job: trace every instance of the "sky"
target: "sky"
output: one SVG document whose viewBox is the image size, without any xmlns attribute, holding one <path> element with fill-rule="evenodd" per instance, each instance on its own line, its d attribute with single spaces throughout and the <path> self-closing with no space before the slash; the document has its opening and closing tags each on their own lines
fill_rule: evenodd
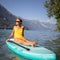
<svg viewBox="0 0 60 60">
<path fill-rule="evenodd" d="M 38 20 L 42 22 L 49 22 L 55 24 L 56 22 L 57 21 L 53 18 L 48 18 L 47 13 L 47 11 L 45 7 L 44 6 L 44 2 L 47 0 L 0 0 L 0 4 L 1 4 L 9 11 L 14 15 L 18 17 L 20 17 L 24 19 L 33 20 Z"/>
</svg>

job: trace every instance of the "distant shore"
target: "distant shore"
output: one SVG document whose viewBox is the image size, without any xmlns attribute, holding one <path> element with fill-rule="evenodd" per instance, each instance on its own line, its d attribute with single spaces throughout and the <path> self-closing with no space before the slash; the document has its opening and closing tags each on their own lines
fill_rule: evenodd
<svg viewBox="0 0 60 60">
<path fill-rule="evenodd" d="M 11 29 L 12 30 L 14 28 L 0 28 L 1 29 Z M 31 29 L 25 28 L 25 30 L 29 30 Z"/>
<path fill-rule="evenodd" d="M 14 29 L 12 28 L 0 28 L 1 29 Z"/>
</svg>

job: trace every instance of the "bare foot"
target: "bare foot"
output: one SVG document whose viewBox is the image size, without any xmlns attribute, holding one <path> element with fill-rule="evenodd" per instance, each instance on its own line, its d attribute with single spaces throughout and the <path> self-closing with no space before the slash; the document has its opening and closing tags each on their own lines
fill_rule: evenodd
<svg viewBox="0 0 60 60">
<path fill-rule="evenodd" d="M 37 43 L 34 41 L 32 44 L 33 47 L 35 47 Z"/>
<path fill-rule="evenodd" d="M 33 44 L 37 44 L 36 40 L 35 42 L 34 40 Z"/>
</svg>

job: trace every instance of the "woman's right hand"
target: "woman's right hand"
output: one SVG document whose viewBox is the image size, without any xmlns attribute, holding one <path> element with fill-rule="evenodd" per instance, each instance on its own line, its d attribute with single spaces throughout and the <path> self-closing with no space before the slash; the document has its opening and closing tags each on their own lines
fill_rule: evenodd
<svg viewBox="0 0 60 60">
<path fill-rule="evenodd" d="M 6 41 L 10 41 L 9 37 Z"/>
</svg>

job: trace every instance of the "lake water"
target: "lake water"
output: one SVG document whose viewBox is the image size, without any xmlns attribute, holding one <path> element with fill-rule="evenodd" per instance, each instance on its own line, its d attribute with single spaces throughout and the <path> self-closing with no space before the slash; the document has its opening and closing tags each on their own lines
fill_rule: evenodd
<svg viewBox="0 0 60 60">
<path fill-rule="evenodd" d="M 47 48 L 48 49 L 49 49 L 56 53 L 57 57 L 57 60 L 60 60 L 60 32 L 57 32 L 49 30 L 41 30 L 37 31 L 31 30 L 25 30 L 24 34 L 26 38 L 27 38 L 32 41 L 36 40 L 38 43 L 40 45 Z M 0 29 L 0 60 L 30 60 L 23 57 L 19 56 L 16 54 L 10 51 L 6 45 L 5 40 L 6 42 L 6 40 L 9 36 L 12 30 Z"/>
</svg>

